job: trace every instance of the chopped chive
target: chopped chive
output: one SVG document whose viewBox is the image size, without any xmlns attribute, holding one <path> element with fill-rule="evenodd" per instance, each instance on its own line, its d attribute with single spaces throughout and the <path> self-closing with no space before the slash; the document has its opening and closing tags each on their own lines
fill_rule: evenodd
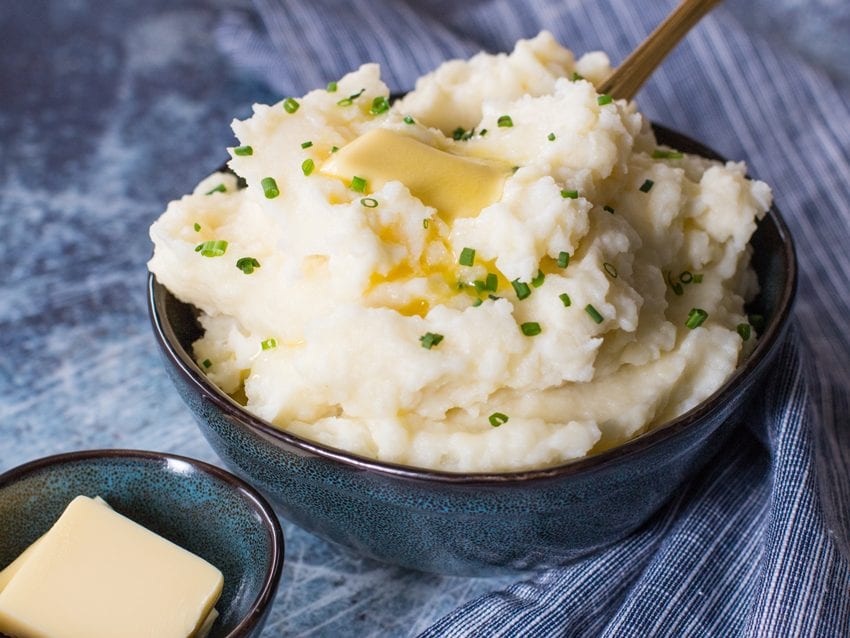
<svg viewBox="0 0 850 638">
<path fill-rule="evenodd" d="M 531 283 L 535 288 L 539 288 L 543 284 L 545 279 L 545 274 L 539 268 L 537 274 L 531 281 Z"/>
<path fill-rule="evenodd" d="M 420 341 L 423 348 L 430 350 L 433 347 L 439 345 L 444 338 L 442 334 L 427 332 L 419 338 Z"/>
<path fill-rule="evenodd" d="M 357 192 L 365 193 L 367 185 L 367 180 L 361 177 L 353 176 L 350 185 L 350 189 Z"/>
<path fill-rule="evenodd" d="M 703 279 L 703 275 L 702 273 L 698 273 L 693 275 L 693 283 L 697 284 L 702 283 Z"/>
<path fill-rule="evenodd" d="M 313 142 L 309 140 L 302 143 L 301 144 L 301 148 L 304 149 L 305 149 L 309 148 L 313 146 Z"/>
<path fill-rule="evenodd" d="M 489 293 L 488 298 L 494 301 L 501 299 L 501 297 L 496 295 L 490 294 Z"/>
<path fill-rule="evenodd" d="M 516 173 L 519 169 L 521 167 L 517 166 L 513 166 L 512 169 L 512 174 Z"/>
<path fill-rule="evenodd" d="M 238 146 L 233 149 L 234 154 L 238 156 L 253 156 L 253 150 L 252 146 L 248 145 L 244 145 L 242 146 Z"/>
<path fill-rule="evenodd" d="M 680 296 L 682 296 L 684 292 L 683 286 L 679 282 L 675 282 L 671 284 L 671 287 L 675 295 Z"/>
<path fill-rule="evenodd" d="M 308 176 L 314 171 L 315 165 L 313 159 L 309 158 L 302 162 L 301 168 L 304 175 Z"/>
<path fill-rule="evenodd" d="M 603 210 L 611 214 L 613 214 L 615 213 L 615 209 L 612 207 L 607 205 L 603 207 Z"/>
<path fill-rule="evenodd" d="M 207 192 L 206 195 L 211 195 L 215 193 L 223 193 L 227 192 L 226 186 L 222 183 Z"/>
<path fill-rule="evenodd" d="M 455 140 L 461 140 L 466 132 L 464 128 L 461 127 L 457 127 L 453 132 L 451 137 Z"/>
<path fill-rule="evenodd" d="M 568 294 L 567 293 L 563 293 L 559 295 L 559 298 L 562 302 L 565 307 L 570 307 L 571 305 L 571 300 Z"/>
<path fill-rule="evenodd" d="M 408 115 L 403 118 L 404 123 L 411 125 L 415 124 L 415 122 L 414 118 Z"/>
<path fill-rule="evenodd" d="M 551 141 L 555 141 L 556 137 L 554 133 L 552 132 L 550 132 L 547 137 L 548 140 Z"/>
<path fill-rule="evenodd" d="M 290 97 L 285 99 L 283 103 L 283 107 L 288 113 L 293 114 L 299 109 L 300 105 L 296 100 Z"/>
<path fill-rule="evenodd" d="M 483 300 L 481 298 L 477 298 L 472 304 L 473 307 L 477 307 L 483 304 Z"/>
<path fill-rule="evenodd" d="M 612 264 L 608 262 L 604 262 L 603 267 L 607 274 L 613 278 L 618 278 L 618 273 L 616 267 Z"/>
<path fill-rule="evenodd" d="M 523 300 L 531 295 L 531 290 L 526 283 L 522 282 L 518 278 L 510 282 L 519 300 Z"/>
<path fill-rule="evenodd" d="M 464 247 L 461 252 L 458 261 L 459 264 L 465 266 L 470 266 L 470 267 L 474 264 L 475 254 L 475 249 Z"/>
<path fill-rule="evenodd" d="M 331 147 L 331 153 L 336 153 L 339 149 L 339 147 L 335 146 L 335 145 Z"/>
<path fill-rule="evenodd" d="M 686 270 L 679 274 L 679 280 L 684 284 L 688 284 L 692 282 L 694 278 L 693 274 L 689 271 Z"/>
<path fill-rule="evenodd" d="M 744 342 L 750 339 L 751 333 L 751 326 L 747 323 L 739 323 L 736 328 L 737 332 L 741 337 Z"/>
<path fill-rule="evenodd" d="M 488 130 L 485 128 L 479 132 L 479 136 L 482 137 L 486 136 Z"/>
<path fill-rule="evenodd" d="M 277 347 L 277 343 L 275 338 L 269 338 L 261 342 L 262 350 L 269 350 Z"/>
<path fill-rule="evenodd" d="M 337 82 L 333 81 L 332 81 L 327 84 L 326 91 L 330 93 L 336 92 L 338 88 Z"/>
<path fill-rule="evenodd" d="M 195 232 L 200 232 L 201 228 L 201 226 L 200 224 L 196 222 L 193 226 Z"/>
<path fill-rule="evenodd" d="M 426 218 L 422 220 L 422 225 L 424 229 L 428 229 L 429 227 L 429 219 Z"/>
<path fill-rule="evenodd" d="M 569 199 L 578 199 L 578 190 L 568 190 L 564 189 L 560 191 L 562 198 Z"/>
<path fill-rule="evenodd" d="M 651 189 L 653 187 L 654 183 L 651 179 L 646 179 L 639 189 L 641 192 L 648 193 Z"/>
<path fill-rule="evenodd" d="M 236 267 L 241 270 L 245 274 L 252 274 L 255 269 L 260 267 L 260 262 L 256 259 L 252 257 L 244 257 L 237 260 Z"/>
<path fill-rule="evenodd" d="M 278 187 L 274 178 L 270 177 L 266 177 L 261 180 L 261 185 L 263 189 L 266 198 L 271 199 L 278 197 L 280 193 Z"/>
<path fill-rule="evenodd" d="M 384 113 L 389 110 L 390 106 L 388 101 L 386 97 L 382 96 L 378 96 L 373 99 L 370 111 L 371 115 L 378 115 Z"/>
<path fill-rule="evenodd" d="M 565 268 L 569 265 L 570 257 L 570 253 L 562 251 L 558 254 L 557 265 L 561 268 Z"/>
<path fill-rule="evenodd" d="M 208 369 L 209 368 L 213 365 L 212 364 L 211 360 L 207 358 L 202 363 L 203 367 Z"/>
<path fill-rule="evenodd" d="M 699 308 L 692 308 L 689 313 L 684 325 L 690 329 L 695 329 L 704 323 L 708 316 L 707 312 Z"/>
<path fill-rule="evenodd" d="M 483 293 L 486 289 L 486 285 L 484 281 L 482 280 L 474 280 L 473 284 L 475 288 L 478 293 Z"/>
<path fill-rule="evenodd" d="M 612 103 L 613 99 L 611 95 L 606 94 L 598 95 L 597 101 L 598 105 L 603 106 Z"/>
<path fill-rule="evenodd" d="M 657 159 L 682 159 L 684 155 L 680 152 L 661 149 L 657 149 L 652 152 L 652 158 Z"/>
<path fill-rule="evenodd" d="M 603 322 L 604 318 L 599 312 L 591 303 L 585 306 L 585 310 L 595 323 L 600 324 Z"/>
<path fill-rule="evenodd" d="M 218 257 L 224 255 L 228 246 L 228 242 L 224 240 L 209 240 L 203 242 L 195 247 L 195 252 L 199 252 L 203 257 Z"/>
<path fill-rule="evenodd" d="M 759 314 L 752 314 L 748 316 L 749 323 L 752 327 L 757 333 L 761 333 L 765 325 L 765 320 L 763 316 Z"/>
<path fill-rule="evenodd" d="M 520 327 L 522 332 L 525 336 L 534 336 L 539 335 L 542 331 L 540 324 L 536 322 L 526 322 L 522 323 Z"/>
<path fill-rule="evenodd" d="M 509 417 L 504 414 L 499 412 L 495 412 L 489 416 L 488 420 L 492 427 L 498 427 L 504 424 L 509 421 Z"/>
<path fill-rule="evenodd" d="M 585 76 L 583 76 L 577 72 L 574 71 L 571 76 L 570 80 L 574 82 L 576 81 L 583 80 Z"/>
<path fill-rule="evenodd" d="M 498 278 L 496 274 L 492 273 L 488 273 L 486 277 L 485 284 L 485 289 L 489 291 L 495 292 L 498 287 Z"/>
<path fill-rule="evenodd" d="M 512 127 L 513 123 L 512 119 L 510 115 L 502 115 L 497 119 L 497 123 L 498 127 Z"/>
<path fill-rule="evenodd" d="M 374 198 L 369 197 L 367 198 L 362 198 L 360 201 L 361 205 L 368 208 L 375 208 L 379 205 L 378 201 Z"/>
<path fill-rule="evenodd" d="M 356 93 L 357 94 L 352 94 L 346 98 L 341 99 L 337 103 L 338 106 L 342 106 L 344 107 L 352 105 L 354 100 L 360 97 L 365 90 L 365 88 Z"/>
</svg>

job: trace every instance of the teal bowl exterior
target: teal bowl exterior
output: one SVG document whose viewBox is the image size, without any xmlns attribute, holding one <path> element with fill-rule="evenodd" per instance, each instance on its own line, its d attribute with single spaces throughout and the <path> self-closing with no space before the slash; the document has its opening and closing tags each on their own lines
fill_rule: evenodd
<svg viewBox="0 0 850 638">
<path fill-rule="evenodd" d="M 230 473 L 193 459 L 161 453 L 124 450 L 92 450 L 48 457 L 20 466 L 0 475 L 0 569 L 6 566 L 34 541 L 48 530 L 72 499 L 78 495 L 101 496 L 118 512 L 208 561 L 222 571 L 224 578 L 223 592 L 216 607 L 220 614 L 211 631 L 210 638 L 257 638 L 260 634 L 278 586 L 283 562 L 284 548 L 281 529 L 273 509 L 255 490 Z"/>
<path fill-rule="evenodd" d="M 753 238 L 753 265 L 763 289 L 749 309 L 767 320 L 755 351 L 714 395 L 693 410 L 615 449 L 553 468 L 508 474 L 455 474 L 382 463 L 296 437 L 251 414 L 216 388 L 190 357 L 192 342 L 201 335 L 194 308 L 177 300 L 151 276 L 149 280 L 149 306 L 153 327 L 170 377 L 212 446 L 227 465 L 270 497 L 280 514 L 303 528 L 364 555 L 401 566 L 443 574 L 484 575 L 561 565 L 619 540 L 641 525 L 717 452 L 759 384 L 784 335 L 796 287 L 796 263 L 790 235 L 776 208 L 761 221 Z M 655 127 L 660 141 L 678 149 L 717 158 L 709 149 L 662 127 Z"/>
</svg>

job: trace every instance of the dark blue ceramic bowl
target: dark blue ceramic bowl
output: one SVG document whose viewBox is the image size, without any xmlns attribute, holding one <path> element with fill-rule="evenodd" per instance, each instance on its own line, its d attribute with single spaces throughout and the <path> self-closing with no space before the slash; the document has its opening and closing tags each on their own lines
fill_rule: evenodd
<svg viewBox="0 0 850 638">
<path fill-rule="evenodd" d="M 224 579 L 223 592 L 216 607 L 220 614 L 210 634 L 210 638 L 259 637 L 277 588 L 283 563 L 284 543 L 280 525 L 271 507 L 255 490 L 233 475 L 211 465 L 188 458 L 161 453 L 123 450 L 94 450 L 52 456 L 25 464 L 0 475 L 0 568 L 5 567 L 35 540 L 49 529 L 71 500 L 78 495 L 99 496 L 105 499 L 115 510 L 206 560 L 222 571 Z"/>
<path fill-rule="evenodd" d="M 192 342 L 201 335 L 194 308 L 177 300 L 151 276 L 149 282 L 149 307 L 155 335 L 162 349 L 167 371 L 208 439 L 225 462 L 272 498 L 280 514 L 315 534 L 382 561 L 438 573 L 479 575 L 562 564 L 624 537 L 640 525 L 713 456 L 736 423 L 743 406 L 755 392 L 785 332 L 796 286 L 796 265 L 791 237 L 775 207 L 760 223 L 752 241 L 753 263 L 763 290 L 748 310 L 765 316 L 766 323 L 755 351 L 718 391 L 695 409 L 617 448 L 554 468 L 506 474 L 453 474 L 377 462 L 293 436 L 252 415 L 209 382 L 190 356 Z M 659 141 L 676 149 L 720 159 L 713 151 L 668 129 L 656 127 Z"/>
</svg>

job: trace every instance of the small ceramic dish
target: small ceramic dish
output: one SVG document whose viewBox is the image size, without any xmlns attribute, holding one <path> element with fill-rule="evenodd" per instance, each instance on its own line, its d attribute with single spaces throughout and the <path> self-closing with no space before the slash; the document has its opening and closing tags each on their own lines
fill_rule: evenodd
<svg viewBox="0 0 850 638">
<path fill-rule="evenodd" d="M 208 638 L 246 638 L 259 636 L 278 586 L 284 555 L 284 541 L 279 523 L 271 507 L 254 489 L 232 474 L 200 461 L 163 453 L 123 450 L 93 450 L 46 457 L 12 469 L 0 476 L 0 569 L 6 566 L 53 524 L 71 500 L 78 495 L 101 496 L 116 511 L 206 560 L 223 572 L 224 587 L 216 608 L 220 614 Z"/>
<path fill-rule="evenodd" d="M 715 455 L 748 402 L 758 395 L 758 387 L 783 339 L 796 289 L 796 259 L 787 227 L 775 207 L 760 222 L 751 242 L 754 266 L 762 291 L 747 309 L 766 318 L 756 348 L 721 388 L 694 409 L 613 449 L 552 468 L 503 474 L 456 474 L 383 463 L 297 437 L 253 415 L 211 383 L 192 358 L 192 342 L 201 336 L 196 309 L 175 299 L 152 275 L 149 279 L 149 310 L 168 373 L 206 436 L 223 460 L 270 496 L 280 514 L 312 532 L 374 558 L 417 569 L 441 573 L 479 575 L 562 564 L 623 538 L 650 517 L 679 487 Z M 671 130 L 655 126 L 658 142 L 673 148 L 715 159 L 723 159 L 706 147 Z"/>
</svg>

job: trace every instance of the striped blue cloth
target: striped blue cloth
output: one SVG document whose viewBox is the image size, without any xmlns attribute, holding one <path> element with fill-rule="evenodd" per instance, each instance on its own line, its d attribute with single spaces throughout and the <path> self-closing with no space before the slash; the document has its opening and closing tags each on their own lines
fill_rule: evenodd
<svg viewBox="0 0 850 638">
<path fill-rule="evenodd" d="M 762 400 L 750 407 L 744 424 L 714 461 L 645 526 L 620 544 L 570 566 L 518 579 L 514 584 L 462 605 L 421 634 L 429 636 L 850 636 L 850 338 L 847 327 L 850 305 L 850 93 L 822 70 L 808 65 L 774 33 L 748 33 L 736 16 L 748 13 L 745 0 L 715 10 L 669 57 L 637 98 L 641 109 L 653 119 L 705 141 L 728 157 L 747 160 L 751 173 L 770 183 L 797 242 L 801 277 L 794 329 L 773 369 Z M 350 1 L 255 0 L 253 13 L 228 12 L 218 27 L 218 42 L 236 64 L 267 80 L 280 94 L 300 94 L 338 77 L 365 61 L 379 61 L 389 87 L 400 91 L 412 88 L 415 78 L 448 58 L 467 57 L 480 50 L 509 51 L 515 40 L 547 29 L 576 52 L 605 49 L 616 64 L 673 8 L 674 2 L 635 3 L 630 0 L 535 0 L 519 3 L 506 0 Z M 850 39 L 845 25 L 837 25 L 831 37 Z"/>
</svg>

